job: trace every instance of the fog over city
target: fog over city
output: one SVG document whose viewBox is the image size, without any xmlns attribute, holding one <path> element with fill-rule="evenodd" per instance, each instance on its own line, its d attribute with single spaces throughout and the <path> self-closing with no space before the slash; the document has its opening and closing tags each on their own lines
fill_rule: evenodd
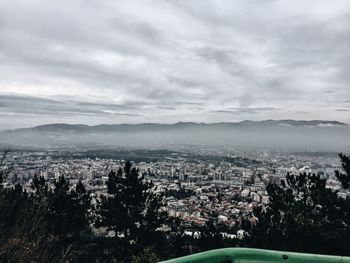
<svg viewBox="0 0 350 263">
<path fill-rule="evenodd" d="M 0 0 L 0 128 L 4 130 L 31 127 L 44 124 L 62 123 L 96 125 L 100 124 L 201 122 L 205 123 L 293 119 L 298 120 L 324 120 L 350 123 L 350 80 L 349 76 L 350 56 L 348 45 L 350 38 L 350 2 L 345 0 L 330 1 L 322 0 L 316 2 L 300 0 L 292 1 L 283 0 L 191 1 L 184 0 L 102 1 L 95 0 L 79 1 Z"/>
<path fill-rule="evenodd" d="M 19 146 L 26 147 L 43 147 L 48 148 L 57 147 L 98 148 L 110 149 L 124 147 L 151 149 L 193 149 L 197 148 L 230 149 L 237 151 L 275 150 L 284 151 L 323 151 L 334 152 L 347 151 L 350 147 L 350 127 L 340 122 L 325 122 L 315 121 L 311 122 L 283 121 L 271 121 L 257 122 L 245 121 L 237 123 L 219 123 L 209 124 L 187 123 L 167 124 L 101 125 L 96 126 L 57 124 L 40 126 L 28 129 L 11 130 L 0 133 L 0 145 L 15 147 Z"/>
</svg>

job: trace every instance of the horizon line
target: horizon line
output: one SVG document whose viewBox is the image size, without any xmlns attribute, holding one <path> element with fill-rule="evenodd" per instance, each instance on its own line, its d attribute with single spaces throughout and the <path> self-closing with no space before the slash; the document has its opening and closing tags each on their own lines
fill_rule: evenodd
<svg viewBox="0 0 350 263">
<path fill-rule="evenodd" d="M 268 121 L 275 122 L 291 121 L 298 122 L 330 122 L 328 123 L 335 122 L 341 124 L 348 125 L 346 126 L 350 125 L 350 123 L 340 121 L 336 120 L 331 120 L 313 119 L 309 120 L 293 119 L 273 119 L 255 120 L 251 120 L 247 119 L 247 120 L 227 122 L 228 121 L 216 122 L 199 122 L 191 121 L 165 122 L 150 122 L 128 123 L 107 123 L 93 124 L 79 123 L 59 122 L 45 123 L 33 126 L 16 128 L 10 129 L 1 129 L 4 130 L 13 130 L 33 128 L 44 126 L 53 125 L 70 125 L 72 126 L 77 125 L 81 125 L 90 127 L 94 127 L 104 125 L 110 125 L 108 126 L 115 125 L 148 125 L 152 124 L 159 125 L 165 125 L 188 124 L 198 124 L 202 125 L 225 124 L 237 124 L 247 122 L 270 122 Z"/>
</svg>

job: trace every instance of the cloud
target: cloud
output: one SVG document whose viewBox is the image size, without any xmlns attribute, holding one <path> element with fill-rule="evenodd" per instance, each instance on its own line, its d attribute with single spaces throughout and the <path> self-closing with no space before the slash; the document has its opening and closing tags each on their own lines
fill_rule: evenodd
<svg viewBox="0 0 350 263">
<path fill-rule="evenodd" d="M 6 96 L 0 95 L 0 113 L 17 113 L 25 115 L 47 115 L 53 117 L 66 115 L 79 117 L 83 115 L 90 116 L 106 116 L 104 115 L 115 116 L 121 115 L 128 116 L 140 116 L 140 113 L 134 112 L 135 108 L 134 106 L 103 103 L 96 103 L 82 102 L 71 100 L 66 100 L 60 99 L 56 100 L 29 96 L 18 96 L 14 95 L 10 96 Z M 136 108 L 137 112 L 138 108 Z"/>
<path fill-rule="evenodd" d="M 266 112 L 280 111 L 282 109 L 271 107 L 248 107 L 250 108 L 244 107 L 240 107 L 238 108 L 228 108 L 224 110 L 217 110 L 216 112 L 222 113 L 226 113 L 239 115 L 246 114 L 260 114 Z"/>
<path fill-rule="evenodd" d="M 334 106 L 347 110 L 346 98 L 350 98 L 349 84 L 350 52 L 347 44 L 350 40 L 350 2 L 345 0 L 339 0 L 336 4 L 321 0 L 312 5 L 302 0 L 291 1 L 229 0 L 188 1 L 184 0 L 105 1 L 89 0 L 47 2 L 38 0 L 4 2 L 0 11 L 0 125 L 9 126 L 9 116 L 16 116 L 16 126 L 23 121 L 29 124 L 61 121 L 94 123 L 199 121 L 205 122 L 242 120 L 246 118 L 259 119 L 317 119 L 324 118 L 350 122 L 346 111 L 334 110 Z"/>
</svg>

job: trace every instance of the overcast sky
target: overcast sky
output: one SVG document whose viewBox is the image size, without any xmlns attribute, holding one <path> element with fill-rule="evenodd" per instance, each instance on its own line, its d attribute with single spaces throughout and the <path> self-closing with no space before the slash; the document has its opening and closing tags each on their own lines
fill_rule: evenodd
<svg viewBox="0 0 350 263">
<path fill-rule="evenodd" d="M 182 121 L 208 122 L 277 119 L 320 119 L 350 122 L 350 0 L 331 1 L 327 0 L 226 0 L 124 0 L 55 0 L 0 0 L 0 128 L 28 127 L 40 124 L 61 122 L 90 124 L 107 123 L 175 122 Z"/>
</svg>

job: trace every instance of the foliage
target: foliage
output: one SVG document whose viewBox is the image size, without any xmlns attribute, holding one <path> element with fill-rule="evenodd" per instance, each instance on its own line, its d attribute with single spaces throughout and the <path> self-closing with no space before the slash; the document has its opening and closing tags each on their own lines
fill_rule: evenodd
<svg viewBox="0 0 350 263">
<path fill-rule="evenodd" d="M 133 168 L 131 162 L 126 162 L 124 169 L 120 168 L 117 172 L 111 171 L 108 176 L 107 187 L 107 191 L 108 195 L 101 195 L 98 203 L 97 210 L 97 214 L 95 222 L 96 227 L 105 227 L 115 233 L 115 239 L 126 243 L 130 249 L 125 253 L 137 253 L 150 244 L 154 246 L 161 246 L 164 241 L 164 234 L 159 229 L 166 223 L 166 213 L 161 209 L 163 205 L 163 196 L 154 192 L 154 186 L 152 182 L 145 181 L 143 177 L 136 168 Z M 120 254 L 120 250 L 114 252 Z"/>
<path fill-rule="evenodd" d="M 42 177 L 35 176 L 32 181 L 31 190 L 26 191 L 18 184 L 11 188 L 3 187 L 2 181 L 11 171 L 6 154 L 0 160 L 0 262 L 152 262 L 217 248 L 243 245 L 239 241 L 226 239 L 221 236 L 221 232 L 237 231 L 214 221 L 210 221 L 204 226 L 189 224 L 185 225 L 179 218 L 170 218 L 164 210 L 165 205 L 163 195 L 158 193 L 152 181 L 147 181 L 131 163 L 127 161 L 123 169 L 109 172 L 106 184 L 107 192 L 93 200 L 81 180 L 74 186 L 62 175 L 51 184 Z M 343 188 L 338 191 L 327 188 L 326 180 L 315 174 L 287 175 L 285 187 L 272 184 L 267 186 L 270 202 L 267 207 L 259 206 L 254 209 L 253 215 L 242 222 L 241 227 L 246 230 L 245 245 L 253 247 L 304 252 L 346 255 L 350 254 L 348 247 L 350 240 L 350 197 L 344 198 L 343 193 L 348 193 L 350 181 L 350 157 L 340 154 L 343 171 L 335 174 Z M 92 228 L 111 231 L 115 236 L 97 235 L 92 233 Z M 185 234 L 185 229 L 201 232 L 199 239 Z M 181 190 L 167 195 L 189 196 L 194 193 Z"/>
<path fill-rule="evenodd" d="M 56 181 L 51 189 L 44 178 L 35 176 L 32 182 L 32 192 L 29 193 L 18 184 L 11 188 L 4 188 L 0 183 L 0 262 L 63 262 L 72 261 L 78 257 L 81 246 L 80 232 L 88 227 L 88 209 L 90 206 L 90 198 L 81 182 L 76 187 L 76 189 L 70 189 L 69 182 L 62 176 Z M 8 165 L 4 168 L 5 158 L 3 157 L 0 162 L 0 169 L 3 175 L 9 175 Z"/>
<path fill-rule="evenodd" d="M 32 197 L 37 200 L 45 200 L 48 204 L 48 209 L 45 218 L 49 232 L 57 238 L 61 240 L 74 237 L 78 238 L 83 230 L 87 229 L 89 222 L 90 197 L 81 181 L 77 183 L 74 189 L 70 189 L 69 181 L 64 176 L 60 176 L 53 184 L 53 189 L 49 189 L 48 185 L 44 178 L 35 176 L 33 180 L 32 186 L 34 193 Z"/>
<path fill-rule="evenodd" d="M 350 156 L 342 155 L 344 154 L 339 154 L 339 156 L 341 160 L 342 167 L 345 172 L 346 173 L 338 172 L 340 171 L 335 171 L 337 179 L 341 182 L 343 188 L 345 189 L 349 189 L 350 187 Z"/>
<path fill-rule="evenodd" d="M 132 263 L 152 263 L 159 262 L 159 260 L 160 260 L 155 252 L 148 248 L 145 248 L 141 253 L 135 256 L 132 256 Z"/>
<path fill-rule="evenodd" d="M 350 197 L 345 198 L 339 197 L 338 192 L 327 188 L 326 181 L 316 174 L 303 174 L 297 175 L 287 174 L 287 187 L 284 188 L 271 183 L 267 188 L 270 200 L 269 204 L 266 208 L 258 207 L 254 210 L 254 217 L 257 218 L 257 224 L 252 224 L 249 220 L 245 220 L 242 225 L 247 232 L 247 245 L 260 248 L 285 250 L 303 252 L 327 254 L 350 255 L 348 245 L 350 242 Z M 349 157 L 341 155 L 345 176 L 341 178 L 349 178 Z M 342 185 L 347 187 L 346 180 L 343 179 Z"/>
</svg>

